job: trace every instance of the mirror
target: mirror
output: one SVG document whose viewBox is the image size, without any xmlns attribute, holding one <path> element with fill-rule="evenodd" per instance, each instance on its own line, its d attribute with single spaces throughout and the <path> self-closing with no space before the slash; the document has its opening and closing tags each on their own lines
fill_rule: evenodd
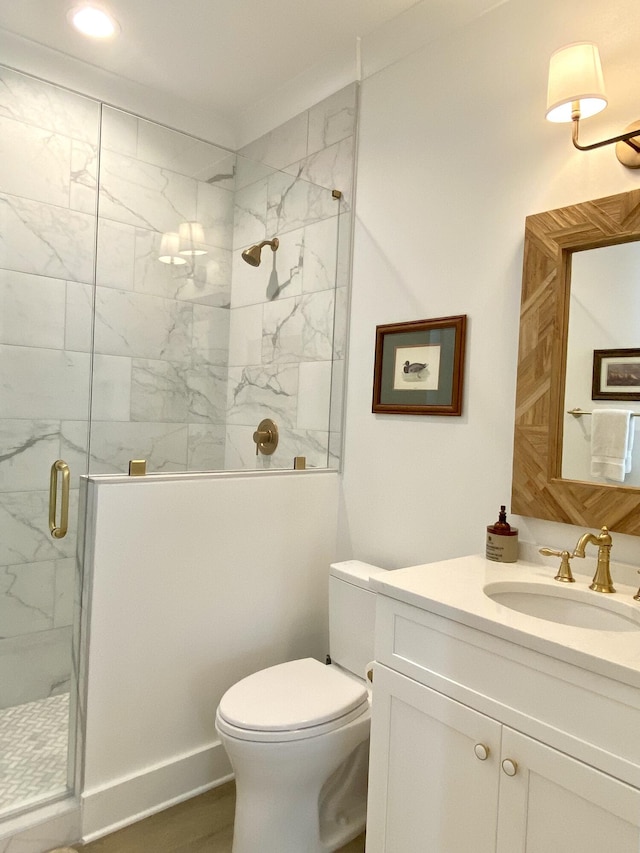
<svg viewBox="0 0 640 853">
<path fill-rule="evenodd" d="M 581 267 L 581 255 L 603 247 L 612 247 L 640 240 L 640 189 L 531 216 L 526 219 L 516 402 L 513 474 L 511 510 L 517 514 L 593 528 L 605 524 L 613 531 L 640 535 L 640 487 L 591 482 L 580 478 L 570 479 L 562 467 L 564 433 L 571 424 L 565 424 L 565 389 L 570 318 L 572 265 L 575 271 Z M 600 297 L 611 301 L 610 278 L 601 283 Z M 629 343 L 627 337 L 615 343 L 617 347 L 637 346 L 637 338 Z M 640 405 L 615 402 L 615 406 L 640 409 Z M 587 342 L 591 351 L 600 347 Z M 569 408 L 579 405 L 577 400 Z"/>
<path fill-rule="evenodd" d="M 603 483 L 611 481 L 591 469 L 592 412 L 599 408 L 612 408 L 640 413 L 640 354 L 638 350 L 640 322 L 640 242 L 630 242 L 572 253 L 571 275 L 563 415 L 562 478 Z M 638 437 L 640 418 L 634 417 L 629 424 L 634 433 L 629 471 L 613 471 L 625 486 L 640 487 L 640 441 Z M 594 359 L 596 366 L 597 391 L 593 389 Z M 572 414 L 576 409 L 586 414 Z"/>
</svg>

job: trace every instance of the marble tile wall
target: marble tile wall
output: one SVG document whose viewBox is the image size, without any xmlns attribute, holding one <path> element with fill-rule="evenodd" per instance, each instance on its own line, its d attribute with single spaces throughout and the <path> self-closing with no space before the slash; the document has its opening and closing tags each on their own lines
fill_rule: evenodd
<svg viewBox="0 0 640 853">
<path fill-rule="evenodd" d="M 341 453 L 342 381 L 345 350 L 350 248 L 357 91 L 354 83 L 240 150 L 237 164 L 233 250 L 225 468 L 230 469 L 264 467 L 292 467 L 294 456 L 306 456 L 308 466 L 336 467 Z M 256 457 L 252 434 L 260 420 L 267 416 L 277 421 L 280 443 L 274 455 Z M 266 246 L 260 267 L 254 269 L 241 260 L 241 253 L 247 246 L 277 236 L 281 244 L 275 254 Z M 332 189 L 340 189 L 342 200 L 332 198 Z"/>
<path fill-rule="evenodd" d="M 226 399 L 235 168 L 235 156 L 225 150 L 109 107 L 103 107 L 101 148 L 95 306 L 93 390 L 90 469 L 92 473 L 126 472 L 130 458 L 146 458 L 149 471 L 217 470 L 224 467 L 224 431 Z M 162 234 L 179 231 L 180 224 L 200 222 L 204 238 L 195 248 L 204 254 L 177 256 L 182 265 L 159 262 Z"/>
<path fill-rule="evenodd" d="M 291 467 L 295 455 L 304 455 L 312 466 L 337 465 L 340 451 L 341 381 L 345 337 L 356 93 L 353 85 L 248 146 L 238 155 L 0 66 L 0 532 L 0 709 L 69 690 L 79 474 L 125 472 L 130 458 L 147 458 L 149 471 L 169 471 Z M 72 470 L 71 531 L 64 540 L 51 539 L 48 529 L 48 480 L 51 463 L 60 456 Z M 182 222 L 200 222 L 204 234 L 197 247 L 207 254 L 181 256 L 188 263 L 167 265 L 158 261 L 163 233 L 177 231 Z M 280 428 L 280 444 L 275 456 L 256 459 L 252 434 L 259 420 L 273 416 Z M 240 259 L 242 248 L 278 234 L 279 252 L 264 251 L 262 266 L 253 269 Z M 335 187 L 344 193 L 340 202 L 330 195 Z"/>
<path fill-rule="evenodd" d="M 99 104 L 0 66 L 0 397 L 1 401 L 0 440 L 0 709 L 69 690 L 75 559 L 75 524 L 79 475 L 86 472 L 90 377 L 90 338 L 96 223 Z M 64 540 L 51 539 L 48 528 L 48 482 L 51 463 L 62 456 L 72 469 L 70 532 Z"/>
</svg>

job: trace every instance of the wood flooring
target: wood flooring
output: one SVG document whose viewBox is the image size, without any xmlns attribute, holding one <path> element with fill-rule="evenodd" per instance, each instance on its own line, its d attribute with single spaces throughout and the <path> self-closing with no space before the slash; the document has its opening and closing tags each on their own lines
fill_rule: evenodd
<svg viewBox="0 0 640 853">
<path fill-rule="evenodd" d="M 77 845 L 75 849 L 84 853 L 231 853 L 235 802 L 235 783 L 230 782 L 118 831 L 110 835 L 85 845 Z M 341 849 L 340 853 L 365 853 L 364 834 Z"/>
</svg>

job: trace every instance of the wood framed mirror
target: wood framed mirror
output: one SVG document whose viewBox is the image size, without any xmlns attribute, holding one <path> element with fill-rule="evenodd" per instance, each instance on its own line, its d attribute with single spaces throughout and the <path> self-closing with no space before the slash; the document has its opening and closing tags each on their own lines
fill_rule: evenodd
<svg viewBox="0 0 640 853">
<path fill-rule="evenodd" d="M 526 219 L 517 380 L 511 511 L 520 515 L 594 528 L 606 525 L 610 530 L 640 536 L 640 488 L 567 479 L 562 479 L 562 452 L 572 256 L 576 252 L 640 240 L 640 189 L 530 216 Z M 603 281 L 602 298 L 606 300 L 608 283 Z"/>
</svg>

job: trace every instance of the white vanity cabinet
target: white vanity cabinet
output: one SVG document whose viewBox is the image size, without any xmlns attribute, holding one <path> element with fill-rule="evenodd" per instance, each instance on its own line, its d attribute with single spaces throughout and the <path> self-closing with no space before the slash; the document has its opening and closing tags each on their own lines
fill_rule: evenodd
<svg viewBox="0 0 640 853">
<path fill-rule="evenodd" d="M 372 719 L 369 798 L 366 853 L 414 853 L 468 851 L 475 853 L 493 853 L 495 847 L 499 783 L 498 766 L 501 732 L 499 723 L 407 678 L 381 666 L 376 666 L 374 678 L 374 710 Z M 485 746 L 487 760 L 479 760 L 473 750 Z"/>
<path fill-rule="evenodd" d="M 375 710 L 372 730 L 370 819 L 367 830 L 367 853 L 497 853 L 636 853 L 640 848 L 640 791 L 505 726 L 444 695 L 381 666 L 375 669 Z"/>
<path fill-rule="evenodd" d="M 590 766 L 507 727 L 503 727 L 502 746 L 503 761 L 498 805 L 497 853 L 560 851 L 564 853 L 629 853 L 640 850 L 640 791 Z M 517 763 L 515 776 L 505 775 L 504 761 L 515 761 L 508 756 L 514 756 Z"/>
<path fill-rule="evenodd" d="M 526 637 L 515 635 L 516 643 L 386 595 L 387 590 L 378 589 L 367 840 L 366 853 L 584 853 L 639 853 L 640 843 L 640 689 L 529 648 Z M 631 632 L 627 641 L 640 643 L 640 633 Z"/>
</svg>

